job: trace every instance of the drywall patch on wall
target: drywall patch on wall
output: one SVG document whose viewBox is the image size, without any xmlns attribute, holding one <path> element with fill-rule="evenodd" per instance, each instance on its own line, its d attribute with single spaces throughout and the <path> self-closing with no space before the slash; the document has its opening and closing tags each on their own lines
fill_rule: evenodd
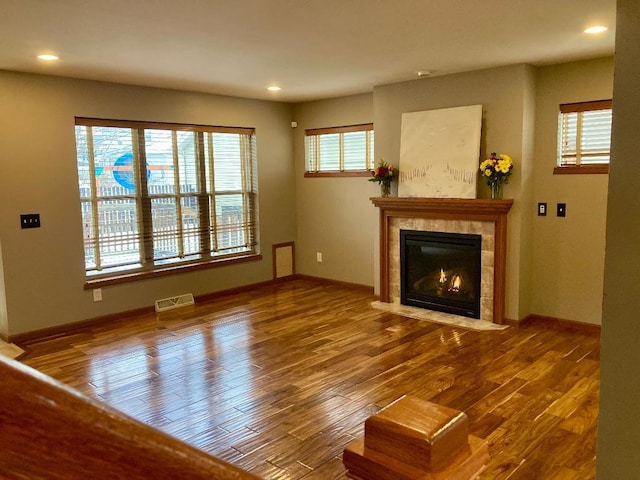
<svg viewBox="0 0 640 480">
<path fill-rule="evenodd" d="M 273 245 L 273 259 L 274 263 L 273 278 L 278 279 L 294 276 L 295 272 L 295 246 L 294 242 L 287 242 Z"/>
</svg>

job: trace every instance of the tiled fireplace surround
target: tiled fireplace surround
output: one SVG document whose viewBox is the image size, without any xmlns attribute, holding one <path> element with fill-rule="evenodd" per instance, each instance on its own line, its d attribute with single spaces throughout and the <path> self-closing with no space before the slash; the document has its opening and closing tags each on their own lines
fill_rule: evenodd
<svg viewBox="0 0 640 480">
<path fill-rule="evenodd" d="M 471 234 L 480 234 L 482 239 L 481 276 L 481 320 L 500 324 L 504 323 L 507 217 L 514 200 L 460 199 L 400 197 L 376 197 L 371 199 L 374 205 L 379 208 L 380 222 L 380 296 L 382 302 L 400 303 L 400 245 L 399 234 L 400 230 L 408 230 Z"/>
</svg>

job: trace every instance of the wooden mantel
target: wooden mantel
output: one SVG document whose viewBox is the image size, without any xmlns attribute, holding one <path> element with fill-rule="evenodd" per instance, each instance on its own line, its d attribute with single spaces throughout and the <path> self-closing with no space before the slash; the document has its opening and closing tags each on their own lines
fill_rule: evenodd
<svg viewBox="0 0 640 480">
<path fill-rule="evenodd" d="M 505 285 L 506 269 L 507 215 L 513 204 L 513 199 L 498 200 L 482 199 L 435 198 L 412 197 L 374 197 L 370 199 L 375 206 L 379 208 L 380 242 L 380 293 L 381 301 L 390 302 L 389 287 L 389 241 L 390 223 L 393 218 L 422 218 L 452 220 L 492 222 L 495 228 L 494 266 L 493 316 L 493 323 L 504 324 Z"/>
</svg>

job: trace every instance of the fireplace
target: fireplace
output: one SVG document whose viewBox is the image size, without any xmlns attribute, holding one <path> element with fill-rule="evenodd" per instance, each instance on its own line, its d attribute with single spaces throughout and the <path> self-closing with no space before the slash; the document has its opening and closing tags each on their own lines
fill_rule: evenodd
<svg viewBox="0 0 640 480">
<path fill-rule="evenodd" d="M 375 197 L 370 200 L 379 209 L 380 255 L 380 298 L 381 302 L 401 303 L 400 293 L 400 230 L 443 232 L 482 235 L 482 250 L 480 314 L 480 321 L 487 321 L 499 324 L 504 324 L 507 235 L 507 216 L 513 204 L 512 200 L 402 197 Z M 433 315 L 454 316 L 453 314 L 438 312 Z"/>
<path fill-rule="evenodd" d="M 424 231 L 400 230 L 400 299 L 403 304 L 479 319 L 480 315 L 481 281 L 481 263 L 482 239 L 481 235 Z"/>
</svg>

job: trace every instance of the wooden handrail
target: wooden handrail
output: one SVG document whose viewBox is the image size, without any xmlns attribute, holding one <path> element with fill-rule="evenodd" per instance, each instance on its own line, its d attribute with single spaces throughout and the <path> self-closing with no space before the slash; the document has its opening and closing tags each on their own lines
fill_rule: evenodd
<svg viewBox="0 0 640 480">
<path fill-rule="evenodd" d="M 25 365 L 1 356 L 0 358 L 0 477 L 11 479 L 88 479 L 195 479 L 246 480 L 259 478 L 133 419 L 105 405 L 90 399 Z"/>
</svg>

